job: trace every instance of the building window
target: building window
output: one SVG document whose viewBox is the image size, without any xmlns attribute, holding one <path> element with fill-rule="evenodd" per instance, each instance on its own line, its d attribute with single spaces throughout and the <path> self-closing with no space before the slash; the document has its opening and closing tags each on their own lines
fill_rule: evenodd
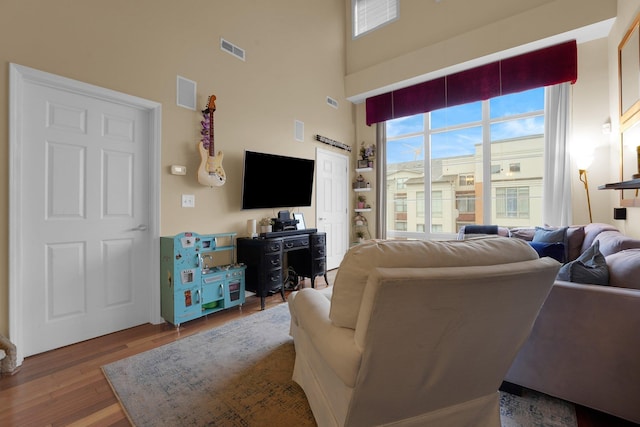
<svg viewBox="0 0 640 427">
<path fill-rule="evenodd" d="M 496 188 L 496 216 L 499 218 L 529 218 L 530 214 L 529 191 L 529 187 L 508 187 L 504 188 Z"/>
<path fill-rule="evenodd" d="M 501 165 L 497 164 L 493 164 L 495 165 L 491 165 L 491 174 L 498 174 L 500 173 L 502 169 L 501 170 Z"/>
<path fill-rule="evenodd" d="M 354 38 L 397 19 L 399 15 L 399 0 L 352 0 L 353 34 Z"/>
<path fill-rule="evenodd" d="M 509 166 L 509 171 L 512 172 L 520 172 L 520 163 L 511 163 Z"/>
<path fill-rule="evenodd" d="M 424 218 L 425 212 L 425 205 L 424 207 L 425 200 L 424 191 L 420 191 L 416 192 L 416 217 L 419 218 Z"/>
<path fill-rule="evenodd" d="M 396 189 L 400 190 L 406 188 L 406 180 L 407 182 L 408 178 L 398 178 L 396 181 Z"/>
<path fill-rule="evenodd" d="M 395 229 L 401 231 L 407 231 L 407 225 L 406 221 L 396 221 L 395 224 Z"/>
<path fill-rule="evenodd" d="M 460 214 L 475 213 L 475 195 L 458 195 L 456 198 L 456 206 Z"/>
<path fill-rule="evenodd" d="M 406 193 L 397 193 L 395 196 L 395 208 L 394 208 L 396 213 L 401 212 L 405 213 L 406 211 L 407 213 L 407 197 Z"/>
<path fill-rule="evenodd" d="M 470 186 L 474 185 L 474 175 L 472 174 L 463 174 L 459 175 L 459 185 L 462 186 Z"/>
</svg>

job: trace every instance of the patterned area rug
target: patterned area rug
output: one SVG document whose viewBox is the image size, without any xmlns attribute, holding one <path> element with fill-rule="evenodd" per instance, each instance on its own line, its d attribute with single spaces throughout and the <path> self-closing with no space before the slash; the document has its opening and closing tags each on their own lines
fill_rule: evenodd
<svg viewBox="0 0 640 427">
<path fill-rule="evenodd" d="M 299 427 L 316 425 L 302 389 L 291 380 L 295 355 L 292 338 L 288 335 L 290 317 L 287 305 L 283 304 L 275 307 L 163 346 L 105 366 L 103 371 L 134 426 L 262 426 Z M 544 426 L 573 427 L 577 425 L 573 405 L 535 393 L 527 393 L 522 398 L 501 392 L 501 418 L 503 427 L 531 427 Z"/>
</svg>

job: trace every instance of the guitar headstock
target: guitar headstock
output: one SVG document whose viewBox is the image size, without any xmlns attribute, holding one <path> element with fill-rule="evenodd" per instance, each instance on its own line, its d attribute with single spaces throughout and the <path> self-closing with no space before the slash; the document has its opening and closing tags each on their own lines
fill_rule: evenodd
<svg viewBox="0 0 640 427">
<path fill-rule="evenodd" d="M 216 96 L 212 94 L 212 95 L 209 96 L 207 107 L 203 112 L 203 113 L 208 114 L 215 111 L 216 109 L 215 103 L 216 97 Z"/>
</svg>

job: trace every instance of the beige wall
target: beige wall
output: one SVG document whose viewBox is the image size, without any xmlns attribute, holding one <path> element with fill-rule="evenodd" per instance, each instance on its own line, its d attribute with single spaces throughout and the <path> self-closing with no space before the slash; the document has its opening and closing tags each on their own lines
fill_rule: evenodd
<svg viewBox="0 0 640 427">
<path fill-rule="evenodd" d="M 481 1 L 400 1 L 400 19 L 364 36 L 354 39 L 347 37 L 347 73 L 345 81 L 347 97 L 353 98 L 399 82 L 433 74 L 444 75 L 448 68 L 556 35 L 614 18 L 616 14 L 616 0 L 485 0 Z M 352 18 L 347 4 L 347 20 Z"/>
<path fill-rule="evenodd" d="M 242 161 L 244 149 L 314 158 L 316 147 L 345 152 L 314 141 L 314 134 L 320 134 L 348 144 L 354 144 L 354 108 L 344 97 L 345 53 L 344 0 L 327 0 L 302 3 L 294 0 L 257 1 L 253 0 L 120 0 L 98 1 L 1 0 L 0 12 L 0 130 L 0 158 L 4 173 L 0 174 L 0 242 L 0 334 L 8 333 L 8 110 L 8 63 L 15 63 L 162 103 L 161 235 L 169 235 L 184 231 L 208 233 L 232 231 L 245 234 L 247 219 L 273 215 L 272 210 L 240 211 Z M 200 159 L 196 147 L 199 137 L 200 113 L 176 106 L 176 74 L 197 81 L 197 109 L 204 108 L 209 94 L 216 94 L 216 148 L 223 150 L 227 182 L 223 187 L 211 189 L 198 184 L 195 175 Z M 220 36 L 246 50 L 246 63 L 219 49 Z M 294 119 L 305 123 L 304 143 L 294 140 Z M 173 176 L 167 171 L 171 164 L 187 165 L 188 176 Z M 195 209 L 180 208 L 182 193 L 195 195 Z M 315 225 L 315 208 L 301 208 L 309 225 Z M 338 100 L 340 108 L 334 109 L 326 104 L 326 95 Z"/>
</svg>

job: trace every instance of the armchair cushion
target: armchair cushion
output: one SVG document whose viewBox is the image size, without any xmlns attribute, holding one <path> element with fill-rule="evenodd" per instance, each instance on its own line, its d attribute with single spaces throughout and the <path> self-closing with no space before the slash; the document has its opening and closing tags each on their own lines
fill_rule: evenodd
<svg viewBox="0 0 640 427">
<path fill-rule="evenodd" d="M 365 242 L 350 249 L 344 257 L 334 282 L 330 313 L 331 322 L 337 326 L 355 329 L 365 286 L 372 270 L 376 267 L 385 267 L 406 268 L 479 266 L 512 263 L 528 259 L 538 259 L 538 254 L 525 241 L 495 236 L 461 241 L 406 241 L 394 240 Z"/>
</svg>

